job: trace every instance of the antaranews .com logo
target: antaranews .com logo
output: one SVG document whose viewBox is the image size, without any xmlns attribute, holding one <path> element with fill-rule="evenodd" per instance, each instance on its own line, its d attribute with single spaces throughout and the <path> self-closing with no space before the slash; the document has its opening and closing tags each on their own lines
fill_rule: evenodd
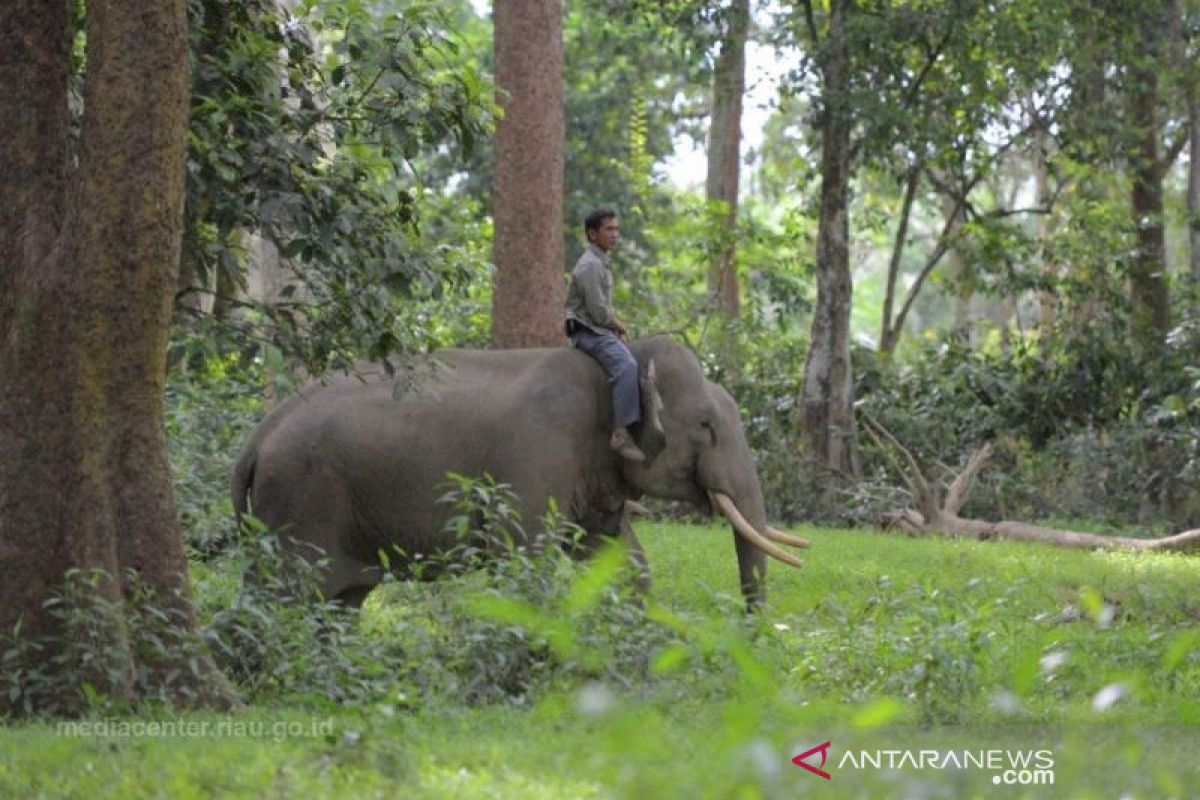
<svg viewBox="0 0 1200 800">
<path fill-rule="evenodd" d="M 837 762 L 835 769 L 881 769 L 958 770 L 979 769 L 993 772 L 992 783 L 998 785 L 1053 785 L 1055 760 L 1053 750 L 983 750 L 887 749 L 883 750 L 847 750 Z M 792 763 L 825 780 L 831 780 L 833 776 L 824 769 L 832 746 L 830 740 L 793 756 Z M 820 764 L 813 763 L 819 754 Z"/>
</svg>

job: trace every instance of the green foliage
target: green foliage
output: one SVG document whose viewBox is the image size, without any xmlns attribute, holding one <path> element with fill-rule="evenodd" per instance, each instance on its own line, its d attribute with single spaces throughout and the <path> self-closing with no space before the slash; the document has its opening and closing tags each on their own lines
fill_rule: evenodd
<svg viewBox="0 0 1200 800">
<path fill-rule="evenodd" d="M 204 328 L 178 330 L 171 349 L 175 364 L 168 377 L 165 399 L 166 426 L 176 502 L 187 545 L 196 554 L 209 557 L 231 542 L 235 534 L 228 476 L 244 442 L 265 410 L 260 391 L 263 379 L 262 365 L 255 362 L 242 363 L 241 355 L 217 344 L 225 340 Z"/>
<path fill-rule="evenodd" d="M 418 227 L 426 188 L 412 169 L 412 159 L 450 143 L 468 153 L 489 128 L 493 110 L 490 89 L 471 61 L 460 57 L 446 14 L 430 3 L 405 2 L 392 14 L 360 4 L 304 2 L 289 14 L 276 4 L 192 0 L 192 48 L 196 61 L 188 176 L 188 228 L 184 263 L 202 284 L 219 269 L 240 283 L 246 232 L 258 232 L 275 246 L 306 292 L 260 308 L 272 324 L 266 330 L 284 350 L 302 358 L 314 373 L 364 354 L 379 358 L 399 349 L 421 349 L 422 342 L 395 319 L 393 298 L 439 294 L 443 284 L 463 281 L 453 240 L 433 242 Z"/>
<path fill-rule="evenodd" d="M 772 571 L 768 616 L 750 626 L 741 620 L 728 530 L 651 523 L 639 531 L 657 574 L 647 613 L 672 634 L 648 649 L 652 676 L 635 678 L 631 686 L 561 673 L 522 702 L 469 703 L 454 685 L 427 696 L 392 693 L 315 711 L 332 722 L 332 732 L 310 733 L 316 699 L 280 696 L 239 713 L 226 722 L 302 723 L 301 734 L 283 737 L 214 735 L 193 738 L 69 737 L 36 723 L 0 729 L 0 790 L 6 794 L 80 797 L 105 789 L 152 794 L 168 784 L 176 796 L 371 793 L 424 797 L 787 797 L 824 792 L 829 797 L 929 796 L 988 797 L 996 791 L 989 771 L 838 770 L 844 752 L 862 749 L 1053 749 L 1056 793 L 1100 797 L 1116 788 L 1141 796 L 1191 796 L 1200 785 L 1192 728 L 1200 717 L 1200 644 L 1193 629 L 1195 567 L 1189 558 L 1047 550 L 1033 545 L 887 537 L 863 531 L 804 530 L 815 545 L 805 572 Z M 360 624 L 368 639 L 412 638 L 404 623 L 425 609 L 395 602 L 394 591 L 470 593 L 481 573 L 423 586 L 393 584 L 364 610 Z M 827 786 L 789 763 L 793 754 L 832 739 L 833 781 Z M 498 603 L 487 617 L 535 635 L 563 615 L 513 622 L 510 607 Z M 395 649 L 391 668 L 437 671 L 420 650 Z M 580 580 L 559 596 L 585 607 L 599 582 Z M 221 722 L 210 714 L 188 714 L 182 720 Z M 217 584 L 205 581 L 198 591 L 211 595 Z"/>
<path fill-rule="evenodd" d="M 857 391 L 865 407 L 926 465 L 959 464 L 968 452 L 989 441 L 997 444 L 996 467 L 983 475 L 967 515 L 1024 519 L 1052 516 L 1088 517 L 1117 526 L 1148 523 L 1189 526 L 1197 522 L 1196 445 L 1200 432 L 1195 377 L 1188 364 L 1197 342 L 1193 321 L 1184 321 L 1161 358 L 1150 361 L 1125 336 L 1125 321 L 1112 314 L 1095 319 L 1085 328 L 1065 328 L 1063 337 L 1048 341 L 1018 340 L 1007 350 L 973 350 L 960 343 L 932 344 L 893 368 L 882 368 L 868 357 L 855 362 L 864 366 Z M 884 465 L 872 460 L 868 473 Z"/>
<path fill-rule="evenodd" d="M 567 138 L 564 217 L 567 263 L 572 264 L 583 250 L 582 221 L 590 209 L 606 205 L 622 213 L 623 258 L 641 264 L 653 263 L 661 253 L 649 236 L 648 226 L 667 211 L 670 196 L 655 183 L 652 166 L 674 150 L 673 136 L 695 123 L 688 116 L 703 116 L 698 98 L 707 95 L 707 73 L 689 48 L 689 31 L 659 16 L 663 9 L 627 0 L 607 0 L 598 4 L 571 4 L 564 26 Z"/>
<path fill-rule="evenodd" d="M 173 597 L 167 602 L 141 581 L 136 571 L 127 569 L 121 577 L 124 597 L 115 601 L 110 594 L 113 577 L 101 570 L 83 571 L 72 568 L 44 603 L 53 631 L 32 637 L 21 625 L 0 635 L 0 661 L 4 666 L 0 687 L 10 705 L 28 715 L 52 716 L 77 714 L 81 708 L 94 715 L 134 711 L 129 698 L 138 697 L 138 708 L 147 709 L 157 704 L 181 704 L 196 697 L 194 688 L 204 680 L 204 640 L 190 629 L 185 602 Z"/>
<path fill-rule="evenodd" d="M 505 702 L 528 704 L 553 681 L 602 679 L 628 686 L 647 673 L 649 653 L 664 640 L 665 631 L 651 622 L 624 582 L 628 554 L 614 545 L 581 565 L 566 553 L 578 551 L 580 531 L 552 511 L 543 523 L 551 538 L 534 548 L 522 544 L 527 539 L 510 488 L 486 478 L 454 477 L 444 500 L 459 512 L 447 524 L 462 544 L 445 554 L 416 557 L 406 564 L 416 583 L 389 579 L 371 598 L 367 624 L 362 625 L 358 615 L 320 597 L 319 578 L 328 561 L 322 553 L 294 552 L 253 520 L 237 544 L 214 566 L 226 571 L 242 566 L 246 578 L 238 591 L 206 571 L 199 584 L 212 592 L 203 609 L 214 616 L 207 635 L 219 660 L 248 700 L 345 703 L 392 702 L 415 706 L 443 696 L 455 696 L 472 703 Z M 383 552 L 380 559 L 386 564 L 406 554 Z M 440 577 L 433 585 L 419 581 Z"/>
<path fill-rule="evenodd" d="M 852 699 L 863 702 L 878 696 L 899 697 L 919 707 L 925 723 L 962 721 L 978 691 L 979 666 L 987 660 L 987 649 L 994 635 L 995 622 L 988 607 L 976 602 L 969 592 L 947 594 L 927 583 L 899 590 L 886 575 L 880 577 L 872 592 L 849 599 L 849 607 L 835 596 L 822 603 L 831 626 L 810 630 L 800 668 L 808 686 L 847 693 Z"/>
<path fill-rule="evenodd" d="M 462 543 L 458 548 L 423 565 L 422 571 L 455 575 L 452 585 L 389 584 L 379 590 L 381 613 L 392 622 L 391 635 L 401 634 L 410 663 L 424 665 L 410 677 L 426 696 L 449 693 L 474 703 L 503 701 L 527 704 L 553 682 L 600 679 L 628 686 L 647 673 L 649 653 L 664 640 L 665 631 L 652 623 L 627 582 L 628 554 L 614 542 L 583 562 L 582 531 L 551 508 L 541 525 L 546 537 L 530 544 L 510 488 L 489 478 L 452 477 L 451 488 L 442 500 L 459 512 L 446 523 Z"/>
<path fill-rule="evenodd" d="M 319 577 L 328 560 L 320 552 L 298 552 L 282 546 L 276 536 L 251 519 L 237 547 L 228 551 L 225 566 L 244 565 L 242 586 L 228 607 L 215 611 L 206 634 L 215 656 L 245 698 L 260 702 L 282 698 L 319 704 L 369 701 L 400 693 L 406 688 L 394 665 L 403 656 L 395 641 L 376 641 L 359 633 L 357 615 L 320 596 Z"/>
</svg>

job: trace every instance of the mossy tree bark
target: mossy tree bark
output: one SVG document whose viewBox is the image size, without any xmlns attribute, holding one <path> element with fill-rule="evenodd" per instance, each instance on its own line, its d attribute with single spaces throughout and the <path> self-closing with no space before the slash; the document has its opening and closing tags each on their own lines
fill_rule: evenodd
<svg viewBox="0 0 1200 800">
<path fill-rule="evenodd" d="M 157 595 L 159 606 L 187 625 L 195 626 L 167 456 L 163 414 L 166 345 L 181 242 L 187 124 L 188 66 L 185 0 L 94 0 L 87 4 L 85 110 L 77 165 L 68 159 L 67 92 L 71 31 L 63 0 L 17 0 L 0 10 L 0 48 L 5 53 L 0 80 L 0 126 L 11 134 L 0 154 L 0 419 L 0 630 L 7 635 L 20 620 L 24 637 L 54 636 L 57 622 L 42 605 L 71 569 L 101 569 L 111 577 L 101 589 L 118 608 L 127 594 L 126 570 Z M 108 647 L 120 653 L 127 680 L 109 673 L 90 676 L 96 690 L 114 697 L 133 694 L 132 674 L 159 674 L 160 664 L 140 662 L 129 647 L 128 629 L 117 624 Z M 194 700 L 228 698 L 217 672 L 206 665 L 185 693 Z"/>
</svg>

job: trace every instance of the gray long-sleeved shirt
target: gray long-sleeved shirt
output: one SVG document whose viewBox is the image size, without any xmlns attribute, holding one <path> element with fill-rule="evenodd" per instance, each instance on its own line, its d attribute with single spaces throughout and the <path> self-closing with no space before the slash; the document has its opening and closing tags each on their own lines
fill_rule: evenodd
<svg viewBox="0 0 1200 800">
<path fill-rule="evenodd" d="M 587 248 L 572 270 L 566 301 L 566 317 L 600 334 L 611 332 L 616 320 L 612 305 L 613 280 L 607 253 L 593 243 Z"/>
</svg>

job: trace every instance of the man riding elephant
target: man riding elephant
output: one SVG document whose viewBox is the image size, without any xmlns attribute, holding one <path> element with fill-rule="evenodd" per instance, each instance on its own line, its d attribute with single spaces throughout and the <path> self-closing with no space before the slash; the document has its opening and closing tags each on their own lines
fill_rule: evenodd
<svg viewBox="0 0 1200 800">
<path fill-rule="evenodd" d="M 610 447 L 628 461 L 643 462 L 646 456 L 635 442 L 629 428 L 641 420 L 638 369 L 638 364 L 629 348 L 627 331 L 614 314 L 612 300 L 613 279 L 610 264 L 610 253 L 619 239 L 619 224 L 616 212 L 602 207 L 588 214 L 583 224 L 589 245 L 572 270 L 566 302 L 566 331 L 574 346 L 597 361 L 604 371 L 612 388 L 613 424 Z"/>
</svg>

